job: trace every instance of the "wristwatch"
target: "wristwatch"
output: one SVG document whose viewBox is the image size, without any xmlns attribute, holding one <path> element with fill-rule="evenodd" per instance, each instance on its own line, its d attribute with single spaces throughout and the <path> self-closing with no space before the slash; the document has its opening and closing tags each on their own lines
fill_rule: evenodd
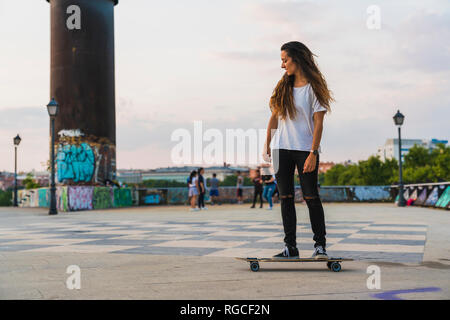
<svg viewBox="0 0 450 320">
<path fill-rule="evenodd" d="M 313 153 L 316 157 L 319 153 L 318 150 L 310 150 L 310 153 Z"/>
</svg>

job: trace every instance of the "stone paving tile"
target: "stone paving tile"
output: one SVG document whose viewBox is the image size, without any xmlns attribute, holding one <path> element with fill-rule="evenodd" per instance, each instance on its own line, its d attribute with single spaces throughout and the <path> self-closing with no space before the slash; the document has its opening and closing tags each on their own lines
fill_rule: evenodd
<svg viewBox="0 0 450 320">
<path fill-rule="evenodd" d="M 242 227 L 238 228 L 233 228 L 229 230 L 234 231 L 239 231 L 256 232 L 283 232 L 283 229 L 277 228 L 249 228 Z"/>
<path fill-rule="evenodd" d="M 379 252 L 389 252 L 396 253 L 394 252 L 405 253 L 423 253 L 424 249 L 424 246 L 400 245 L 378 244 L 372 244 L 374 243 L 369 244 L 351 243 L 343 243 L 342 241 L 338 243 L 330 246 L 326 250 L 349 251 L 356 251 Z"/>
<path fill-rule="evenodd" d="M 275 254 L 283 248 L 284 233 L 281 221 L 234 220 L 220 221 L 123 221 L 101 222 L 66 221 L 54 223 L 33 223 L 15 228 L 0 228 L 0 250 L 9 251 L 79 252 L 102 252 L 156 254 L 193 255 L 238 256 L 242 253 L 263 254 Z M 422 224 L 373 223 L 369 221 L 327 221 L 327 248 L 329 252 L 356 253 L 362 256 L 391 261 L 399 261 L 404 258 L 408 261 L 418 261 L 422 259 L 426 238 L 427 226 Z M 300 251 L 306 252 L 308 257 L 312 252 L 314 242 L 310 223 L 298 223 L 297 228 L 297 240 Z"/>
<path fill-rule="evenodd" d="M 66 234 L 55 237 L 53 238 L 60 238 L 79 239 L 103 239 L 108 238 L 121 236 L 117 234 L 96 234 L 76 233 L 69 233 L 71 234 Z M 126 235 L 125 233 L 121 235 Z"/>
<path fill-rule="evenodd" d="M 284 245 L 282 241 L 277 241 L 279 242 L 255 242 L 244 244 L 236 248 L 246 248 L 265 249 L 276 249 L 281 251 L 283 249 Z M 304 243 L 297 243 L 297 248 L 300 250 L 311 250 L 315 249 L 313 243 L 308 243 L 310 244 Z"/>
<path fill-rule="evenodd" d="M 114 245 L 133 246 L 152 245 L 157 244 L 168 241 L 166 240 L 140 240 L 122 239 L 118 239 L 114 238 L 116 239 L 106 239 L 84 242 L 83 245 Z"/>
<path fill-rule="evenodd" d="M 89 245 L 85 245 L 84 243 L 82 244 L 54 246 L 42 248 L 38 248 L 25 250 L 23 252 L 59 252 L 82 253 L 107 253 L 120 250 L 124 250 L 134 248 L 137 246 L 132 246 L 110 245 L 99 245 L 95 246 Z"/>
<path fill-rule="evenodd" d="M 427 228 L 427 225 L 419 224 L 387 224 L 373 223 L 372 226 L 381 227 L 422 227 Z"/>
<path fill-rule="evenodd" d="M 251 236 L 246 237 L 242 236 L 208 236 L 204 237 L 193 237 L 188 239 L 193 240 L 220 241 L 257 241 L 263 239 L 265 239 L 265 237 Z"/>
<path fill-rule="evenodd" d="M 348 243 L 369 244 L 385 244 L 402 245 L 419 246 L 423 246 L 425 245 L 425 241 L 417 240 L 408 240 L 386 239 L 366 239 L 350 238 L 346 238 L 339 242 L 344 243 Z"/>
<path fill-rule="evenodd" d="M 185 247 L 181 248 L 177 247 L 165 247 L 145 246 L 130 249 L 120 250 L 111 253 L 117 253 L 142 254 L 165 255 L 171 255 L 194 256 L 202 256 L 210 254 L 214 252 L 222 250 L 222 248 L 200 248 L 196 247 L 196 248 Z"/>
<path fill-rule="evenodd" d="M 2 244 L 0 247 L 0 252 L 3 251 L 13 252 L 20 251 L 28 250 L 33 249 L 38 249 L 43 248 L 52 247 L 52 245 L 45 245 L 31 244 L 27 244 L 19 245 L 21 244 L 15 245 L 7 245 Z"/>
<path fill-rule="evenodd" d="M 360 230 L 359 233 L 374 233 L 393 234 L 406 234 L 417 235 L 421 235 L 426 234 L 426 231 L 405 231 L 387 230 Z"/>
<path fill-rule="evenodd" d="M 385 261 L 393 262 L 410 263 L 418 263 L 422 262 L 423 254 L 419 253 L 402 253 L 398 252 L 394 253 L 386 252 L 375 252 L 353 251 L 329 250 L 327 252 L 330 257 L 340 257 L 351 258 L 357 260 L 362 260 Z"/>
</svg>

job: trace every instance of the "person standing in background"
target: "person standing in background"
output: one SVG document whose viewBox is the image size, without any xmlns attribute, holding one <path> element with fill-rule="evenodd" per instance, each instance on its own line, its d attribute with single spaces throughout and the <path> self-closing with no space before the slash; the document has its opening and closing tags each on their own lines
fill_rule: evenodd
<svg viewBox="0 0 450 320">
<path fill-rule="evenodd" d="M 210 189 L 211 205 L 214 205 L 216 202 L 216 200 L 219 196 L 219 191 L 218 189 L 219 185 L 219 181 L 216 177 L 216 173 L 213 173 L 213 177 L 210 180 Z"/>
<path fill-rule="evenodd" d="M 236 186 L 237 190 L 237 202 L 238 204 L 242 204 L 243 203 L 242 199 L 243 195 L 243 191 L 242 186 L 243 188 L 244 179 L 241 175 L 241 172 L 239 171 L 237 171 L 237 182 Z"/>
<path fill-rule="evenodd" d="M 264 181 L 265 185 L 263 193 L 263 197 L 267 200 L 269 204 L 269 208 L 267 208 L 267 210 L 271 210 L 273 209 L 273 205 L 272 198 L 276 186 L 275 181 L 275 176 L 273 175 L 263 175 L 262 180 Z"/>
<path fill-rule="evenodd" d="M 252 181 L 254 185 L 254 194 L 253 203 L 251 207 L 251 208 L 255 208 L 257 197 L 259 194 L 260 202 L 260 208 L 263 208 L 263 184 L 261 176 L 260 169 L 259 169 L 256 171 L 257 175 Z"/>
<path fill-rule="evenodd" d="M 196 211 L 200 210 L 196 207 L 197 200 L 197 197 L 199 193 L 197 187 L 198 186 L 197 181 L 197 173 L 194 169 L 189 176 L 188 181 L 189 191 L 188 195 L 190 198 L 190 202 L 191 206 L 190 211 Z"/>
<path fill-rule="evenodd" d="M 206 192 L 205 184 L 205 180 L 203 176 L 204 172 L 204 168 L 199 168 L 198 171 L 198 181 L 197 179 L 199 195 L 198 198 L 198 208 L 201 210 L 207 210 L 207 209 L 204 204 L 204 196 Z"/>
<path fill-rule="evenodd" d="M 274 201 L 274 203 L 278 203 L 279 201 L 279 194 L 277 182 L 276 177 L 275 175 L 275 182 L 274 180 L 275 185 L 275 189 L 273 194 L 272 197 L 273 199 L 276 195 L 277 197 L 277 201 Z"/>
</svg>

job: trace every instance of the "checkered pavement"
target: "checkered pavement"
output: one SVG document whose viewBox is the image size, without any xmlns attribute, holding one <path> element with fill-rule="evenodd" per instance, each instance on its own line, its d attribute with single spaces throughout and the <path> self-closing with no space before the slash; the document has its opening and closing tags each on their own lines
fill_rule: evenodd
<svg viewBox="0 0 450 320">
<path fill-rule="evenodd" d="M 228 220 L 228 221 L 180 222 L 165 221 L 151 222 L 130 221 L 98 222 L 74 222 L 68 221 L 41 223 L 33 223 L 17 228 L 0 228 L 0 252 L 56 252 L 101 253 L 207 256 L 226 257 L 269 257 L 279 252 L 283 247 L 283 227 L 273 222 Z M 426 239 L 427 226 L 419 224 L 386 224 L 369 221 L 327 221 L 327 251 L 330 256 L 369 260 L 418 263 L 422 261 Z M 310 257 L 313 251 L 312 233 L 309 224 L 298 224 L 297 230 L 298 236 L 297 241 L 301 257 Z"/>
</svg>

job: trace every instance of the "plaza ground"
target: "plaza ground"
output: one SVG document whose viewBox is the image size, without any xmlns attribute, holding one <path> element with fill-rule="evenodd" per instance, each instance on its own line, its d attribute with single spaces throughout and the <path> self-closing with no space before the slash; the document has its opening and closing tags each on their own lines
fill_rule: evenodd
<svg viewBox="0 0 450 320">
<path fill-rule="evenodd" d="M 389 203 L 325 203 L 328 249 L 329 256 L 351 257 L 356 261 L 342 262 L 342 272 L 330 272 L 324 263 L 261 263 L 259 272 L 251 272 L 248 264 L 233 257 L 270 256 L 283 249 L 283 235 L 279 203 L 273 211 L 249 208 L 250 204 L 236 205 L 208 206 L 209 210 L 193 212 L 182 206 L 158 206 L 60 213 L 56 216 L 49 216 L 46 209 L 14 208 L 0 208 L 0 299 L 394 299 L 450 299 L 450 241 L 448 234 L 450 223 L 450 211 L 418 207 L 399 208 Z M 302 257 L 309 257 L 314 249 L 306 205 L 297 204 L 299 250 Z M 67 267 L 76 264 L 80 269 L 81 289 L 67 289 Z M 369 289 L 367 268 L 374 265 L 380 268 L 380 289 Z"/>
</svg>

